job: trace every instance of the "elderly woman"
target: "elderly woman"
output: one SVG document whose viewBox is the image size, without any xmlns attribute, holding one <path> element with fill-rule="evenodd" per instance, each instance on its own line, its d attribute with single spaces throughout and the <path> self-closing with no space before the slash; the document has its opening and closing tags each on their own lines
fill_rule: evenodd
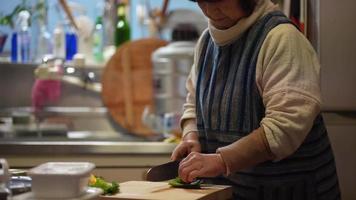
<svg viewBox="0 0 356 200">
<path fill-rule="evenodd" d="M 288 18 L 284 16 L 270 0 L 197 0 L 198 5 L 209 20 L 208 30 L 203 33 L 197 44 L 195 62 L 187 82 L 188 94 L 181 123 L 183 134 L 182 141 L 172 153 L 172 160 L 182 159 L 179 168 L 179 177 L 186 182 L 190 182 L 199 177 L 210 177 L 216 183 L 233 185 L 235 199 L 292 199 L 296 200 L 317 199 L 340 199 L 338 179 L 332 150 L 320 111 L 320 66 L 315 52 L 308 41 L 291 22 Z"/>
</svg>

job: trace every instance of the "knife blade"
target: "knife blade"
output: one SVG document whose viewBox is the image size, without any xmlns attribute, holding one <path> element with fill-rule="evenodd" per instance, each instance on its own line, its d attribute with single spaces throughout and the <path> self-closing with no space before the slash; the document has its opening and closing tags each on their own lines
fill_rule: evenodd
<svg viewBox="0 0 356 200">
<path fill-rule="evenodd" d="M 149 169 L 146 174 L 146 180 L 155 182 L 159 181 L 163 181 L 175 178 L 178 176 L 178 170 L 180 161 L 178 160 L 174 161 L 170 161 L 170 162 L 155 166 Z"/>
</svg>

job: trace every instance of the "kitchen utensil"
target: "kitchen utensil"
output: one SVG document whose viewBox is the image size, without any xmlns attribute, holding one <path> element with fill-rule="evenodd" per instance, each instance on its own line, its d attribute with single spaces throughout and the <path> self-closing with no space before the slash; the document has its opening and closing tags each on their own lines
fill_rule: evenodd
<svg viewBox="0 0 356 200">
<path fill-rule="evenodd" d="M 153 167 L 149 169 L 146 175 L 146 180 L 151 181 L 163 181 L 175 178 L 178 176 L 178 170 L 180 161 L 172 161 L 167 163 Z"/>
<path fill-rule="evenodd" d="M 91 172 L 95 167 L 94 163 L 84 162 L 48 162 L 31 169 L 28 173 L 32 180 L 32 191 L 35 197 L 40 198 L 61 198 L 61 199 L 78 197 L 82 195 L 86 190 L 89 178 Z"/>
<path fill-rule="evenodd" d="M 166 16 L 166 15 L 169 3 L 169 0 L 164 0 L 162 6 L 161 13 L 160 11 L 160 16 L 161 20 L 160 18 L 160 23 L 164 23 L 166 19 L 165 20 Z"/>
<path fill-rule="evenodd" d="M 67 16 L 70 21 L 70 22 L 77 31 L 78 29 L 78 27 L 75 21 L 72 13 L 68 5 L 66 0 L 59 0 L 60 3 Z"/>
<path fill-rule="evenodd" d="M 153 136 L 154 132 L 143 124 L 141 117 L 145 106 L 153 106 L 153 85 L 151 56 L 152 52 L 160 47 L 164 46 L 168 43 L 162 39 L 150 38 L 127 42 L 120 46 L 108 62 L 103 72 L 102 79 L 102 96 L 104 104 L 108 109 L 110 115 L 117 124 L 128 131 L 130 133 L 141 136 Z"/>
<path fill-rule="evenodd" d="M 132 92 L 132 83 L 131 79 L 132 75 L 132 71 L 130 62 L 128 49 L 123 49 L 123 54 L 122 61 L 123 71 L 124 77 L 123 88 L 128 88 L 123 90 L 124 94 L 125 110 L 125 111 L 127 118 L 127 124 L 129 129 L 133 127 L 134 121 L 133 105 Z"/>
<path fill-rule="evenodd" d="M 143 200 L 178 200 L 176 199 L 185 200 L 224 200 L 232 198 L 232 186 L 212 185 L 204 187 L 200 189 L 194 189 L 174 188 L 170 186 L 167 182 L 160 182 L 138 181 L 130 181 L 126 182 L 120 183 L 120 192 L 112 196 L 102 196 L 98 199 L 103 200 L 123 200 L 121 199 L 130 200 L 134 200 L 138 199 Z"/>
<path fill-rule="evenodd" d="M 26 176 L 12 176 L 9 183 L 9 188 L 11 191 L 13 195 L 21 194 L 22 193 L 29 192 L 31 189 L 31 183 L 32 181 L 30 177 Z"/>
</svg>

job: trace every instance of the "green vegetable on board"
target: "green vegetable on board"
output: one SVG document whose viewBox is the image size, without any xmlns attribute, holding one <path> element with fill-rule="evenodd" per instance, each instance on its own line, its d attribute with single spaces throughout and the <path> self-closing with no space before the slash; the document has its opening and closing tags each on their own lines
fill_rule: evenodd
<svg viewBox="0 0 356 200">
<path fill-rule="evenodd" d="M 91 175 L 88 186 L 89 185 L 91 187 L 101 188 L 103 191 L 103 195 L 112 195 L 118 192 L 119 192 L 119 187 L 118 183 L 114 182 L 111 183 L 104 180 L 103 178 L 94 176 L 95 175 Z"/>
<path fill-rule="evenodd" d="M 183 181 L 178 177 L 174 178 L 176 179 L 172 179 L 169 181 L 169 185 L 172 185 L 170 186 L 178 188 L 193 189 L 199 189 L 201 185 L 200 186 L 201 180 L 196 180 L 192 182 L 188 183 L 187 183 Z"/>
</svg>

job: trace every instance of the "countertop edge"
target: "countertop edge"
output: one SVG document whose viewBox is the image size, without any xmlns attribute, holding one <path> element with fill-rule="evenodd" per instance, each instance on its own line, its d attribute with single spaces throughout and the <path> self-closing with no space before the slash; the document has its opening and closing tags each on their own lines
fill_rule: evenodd
<svg viewBox="0 0 356 200">
<path fill-rule="evenodd" d="M 0 141 L 0 152 L 3 154 L 14 154 L 18 155 L 37 154 L 170 154 L 173 150 L 177 144 L 158 142 L 122 142 L 100 141 L 10 141 Z"/>
</svg>

